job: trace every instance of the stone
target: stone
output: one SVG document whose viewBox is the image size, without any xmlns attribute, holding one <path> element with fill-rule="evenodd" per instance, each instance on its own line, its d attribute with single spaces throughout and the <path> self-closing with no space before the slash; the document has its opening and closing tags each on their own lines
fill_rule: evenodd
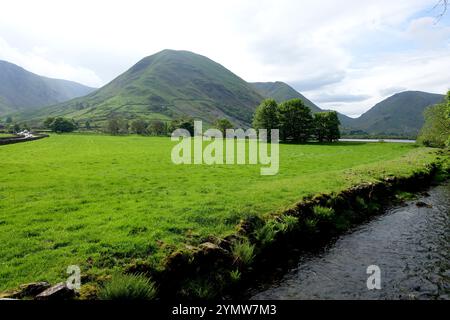
<svg viewBox="0 0 450 320">
<path fill-rule="evenodd" d="M 34 282 L 36 283 L 32 283 L 21 285 L 20 288 L 20 297 L 33 297 L 41 293 L 51 287 L 51 285 L 47 282 Z"/>
<path fill-rule="evenodd" d="M 217 245 L 210 242 L 206 242 L 199 245 L 200 250 L 201 249 L 209 251 L 212 250 L 221 250 L 221 248 Z"/>
<path fill-rule="evenodd" d="M 4 292 L 0 293 L 0 300 L 12 300 L 17 299 L 14 297 L 17 297 L 20 293 L 20 291 L 16 290 L 17 291 L 12 291 Z"/>
<path fill-rule="evenodd" d="M 31 283 L 20 285 L 18 289 L 12 291 L 1 293 L 0 294 L 0 299 L 6 299 L 4 298 L 15 299 L 21 299 L 27 297 L 33 297 L 44 291 L 50 287 L 51 286 L 49 283 L 45 282 L 33 282 L 35 283 Z"/>
<path fill-rule="evenodd" d="M 432 205 L 430 205 L 424 202 L 419 201 L 419 202 L 416 203 L 416 206 L 420 208 L 432 208 Z"/>
<path fill-rule="evenodd" d="M 76 296 L 76 292 L 72 289 L 69 289 L 65 283 L 60 283 L 50 288 L 49 288 L 35 297 L 36 300 L 66 300 L 74 298 Z"/>
</svg>

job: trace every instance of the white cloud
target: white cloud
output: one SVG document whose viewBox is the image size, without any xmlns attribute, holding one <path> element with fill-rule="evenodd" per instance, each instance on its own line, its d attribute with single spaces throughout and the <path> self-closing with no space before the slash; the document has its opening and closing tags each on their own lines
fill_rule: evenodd
<svg viewBox="0 0 450 320">
<path fill-rule="evenodd" d="M 28 52 L 22 52 L 19 50 L 10 46 L 4 39 L 0 38 L 0 59 L 16 64 L 31 72 L 48 77 L 62 79 L 67 79 L 95 87 L 102 85 L 102 80 L 97 76 L 95 72 L 86 68 L 70 65 L 62 61 L 55 61 L 48 58 L 49 49 L 44 47 L 34 47 Z"/>
</svg>

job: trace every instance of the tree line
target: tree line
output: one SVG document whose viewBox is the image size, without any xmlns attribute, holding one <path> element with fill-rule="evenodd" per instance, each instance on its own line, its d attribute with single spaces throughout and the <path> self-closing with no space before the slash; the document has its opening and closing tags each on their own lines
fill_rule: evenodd
<svg viewBox="0 0 450 320">
<path fill-rule="evenodd" d="M 325 112 L 321 112 L 313 114 L 310 108 L 304 105 L 302 99 L 294 99 L 278 104 L 274 99 L 266 99 L 256 110 L 253 120 L 253 127 L 256 129 L 268 129 L 266 130 L 276 129 L 280 129 L 280 140 L 284 142 L 293 142 L 302 143 L 314 140 L 321 142 L 332 142 L 338 140 L 340 137 L 339 127 L 340 123 L 337 112 L 333 111 Z"/>
<path fill-rule="evenodd" d="M 340 138 L 338 113 L 333 111 L 328 112 L 312 113 L 310 108 L 304 105 L 302 99 L 294 99 L 278 104 L 274 99 L 266 99 L 257 108 L 253 117 L 253 129 L 278 129 L 280 132 L 280 140 L 283 142 L 291 142 L 302 143 L 314 140 L 321 142 L 333 142 Z M 170 121 L 135 119 L 131 121 L 119 116 L 108 119 L 100 130 L 108 134 L 117 135 L 136 134 L 154 136 L 168 136 L 177 129 L 185 129 L 194 135 L 194 119 L 189 117 L 184 117 Z M 74 120 L 61 117 L 49 117 L 42 123 L 45 128 L 57 133 L 71 132 L 80 129 L 89 130 L 93 129 L 89 120 L 86 121 L 83 126 Z M 220 130 L 225 135 L 227 129 L 233 129 L 236 127 L 227 119 L 224 118 L 216 120 L 212 127 Z"/>
</svg>

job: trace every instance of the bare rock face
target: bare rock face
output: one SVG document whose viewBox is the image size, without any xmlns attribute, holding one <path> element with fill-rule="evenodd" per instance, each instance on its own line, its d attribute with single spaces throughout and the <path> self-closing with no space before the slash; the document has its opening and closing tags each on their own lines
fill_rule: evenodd
<svg viewBox="0 0 450 320">
<path fill-rule="evenodd" d="M 76 296 L 76 292 L 72 289 L 69 289 L 65 283 L 60 283 L 50 288 L 49 288 L 35 297 L 36 300 L 66 300 L 74 298 Z"/>
</svg>

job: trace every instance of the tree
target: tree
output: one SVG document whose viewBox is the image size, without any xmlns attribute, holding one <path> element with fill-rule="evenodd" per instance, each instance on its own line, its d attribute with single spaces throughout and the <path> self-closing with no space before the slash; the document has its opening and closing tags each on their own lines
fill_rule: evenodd
<svg viewBox="0 0 450 320">
<path fill-rule="evenodd" d="M 447 117 L 450 118 L 450 89 L 447 93 L 447 98 L 446 96 L 447 104 Z"/>
<path fill-rule="evenodd" d="M 266 99 L 258 106 L 255 112 L 253 120 L 253 127 L 258 130 L 263 129 L 268 129 L 268 140 L 270 140 L 270 130 L 275 129 L 280 129 L 280 115 L 279 111 L 278 106 L 275 100 L 271 99 Z"/>
<path fill-rule="evenodd" d="M 280 128 L 281 140 L 285 141 L 290 140 L 297 142 L 305 142 L 309 140 L 313 131 L 313 117 L 310 108 L 306 107 L 301 99 L 293 99 L 283 103 L 279 106 L 280 122 Z"/>
<path fill-rule="evenodd" d="M 24 130 L 31 131 L 31 129 L 29 125 L 28 126 L 28 122 L 27 124 L 26 122 L 22 124 L 22 129 Z"/>
<path fill-rule="evenodd" d="M 110 119 L 109 119 L 106 125 L 106 132 L 107 132 L 113 135 L 126 134 L 128 133 L 129 126 L 128 121 L 120 118 L 112 118 Z"/>
<path fill-rule="evenodd" d="M 91 125 L 89 120 L 88 119 L 85 123 L 85 129 L 90 130 L 91 130 Z"/>
<path fill-rule="evenodd" d="M 328 112 L 328 129 L 326 139 L 327 137 L 328 142 L 332 142 L 337 140 L 341 137 L 339 128 L 340 124 L 341 124 L 339 119 L 338 114 L 336 111 L 330 111 L 332 112 Z"/>
<path fill-rule="evenodd" d="M 167 125 L 163 122 L 158 120 L 155 120 L 151 121 L 147 128 L 147 130 L 150 135 L 159 136 L 167 135 Z"/>
<path fill-rule="evenodd" d="M 17 123 L 15 123 L 10 130 L 13 133 L 17 133 L 21 131 L 21 128 L 19 124 Z"/>
<path fill-rule="evenodd" d="M 434 5 L 434 9 L 438 7 L 442 7 L 441 12 L 438 16 L 437 18 L 440 19 L 447 13 L 448 5 L 448 0 L 439 0 L 435 6 Z"/>
<path fill-rule="evenodd" d="M 51 125 L 55 119 L 56 118 L 51 117 L 47 117 L 45 121 L 43 123 L 44 127 L 48 129 L 51 129 Z"/>
<path fill-rule="evenodd" d="M 11 124 L 13 121 L 12 117 L 10 116 L 9 115 L 6 119 L 5 123 L 7 124 Z"/>
<path fill-rule="evenodd" d="M 131 124 L 131 130 L 132 132 L 137 134 L 144 135 L 148 133 L 147 130 L 147 124 L 144 120 L 138 119 L 139 120 L 134 120 Z"/>
<path fill-rule="evenodd" d="M 120 132 L 120 127 L 118 119 L 114 118 L 113 119 L 109 119 L 106 126 L 106 131 L 111 134 L 114 135 L 118 135 Z"/>
<path fill-rule="evenodd" d="M 419 135 L 418 141 L 423 144 L 427 146 L 434 147 L 441 147 L 450 146 L 450 119 L 449 115 L 450 107 L 450 92 L 447 94 L 446 101 L 442 103 L 427 108 L 424 113 L 425 123 Z"/>
<path fill-rule="evenodd" d="M 60 117 L 58 117 L 50 124 L 50 128 L 53 132 L 60 133 L 68 132 L 72 132 L 77 129 L 77 127 L 76 123 L 72 120 L 67 119 Z"/>
<path fill-rule="evenodd" d="M 119 133 L 122 134 L 128 134 L 129 132 L 129 124 L 128 120 L 121 118 L 120 117 L 118 121 L 119 123 Z"/>
<path fill-rule="evenodd" d="M 340 134 L 339 127 L 340 123 L 337 112 L 334 111 L 330 112 L 321 112 L 314 114 L 314 128 L 316 139 L 320 142 L 329 141 L 327 142 L 332 142 L 340 138 Z"/>
<path fill-rule="evenodd" d="M 174 131 L 178 129 L 184 129 L 188 131 L 192 135 L 190 136 L 194 136 L 194 120 L 190 118 L 180 118 L 182 119 L 177 119 L 172 121 L 169 127 L 169 131 L 173 132 Z"/>
<path fill-rule="evenodd" d="M 224 137 L 226 137 L 226 130 L 229 129 L 233 129 L 233 125 L 228 119 L 222 118 L 224 119 L 219 119 L 215 122 L 214 127 L 221 131 Z"/>
</svg>

